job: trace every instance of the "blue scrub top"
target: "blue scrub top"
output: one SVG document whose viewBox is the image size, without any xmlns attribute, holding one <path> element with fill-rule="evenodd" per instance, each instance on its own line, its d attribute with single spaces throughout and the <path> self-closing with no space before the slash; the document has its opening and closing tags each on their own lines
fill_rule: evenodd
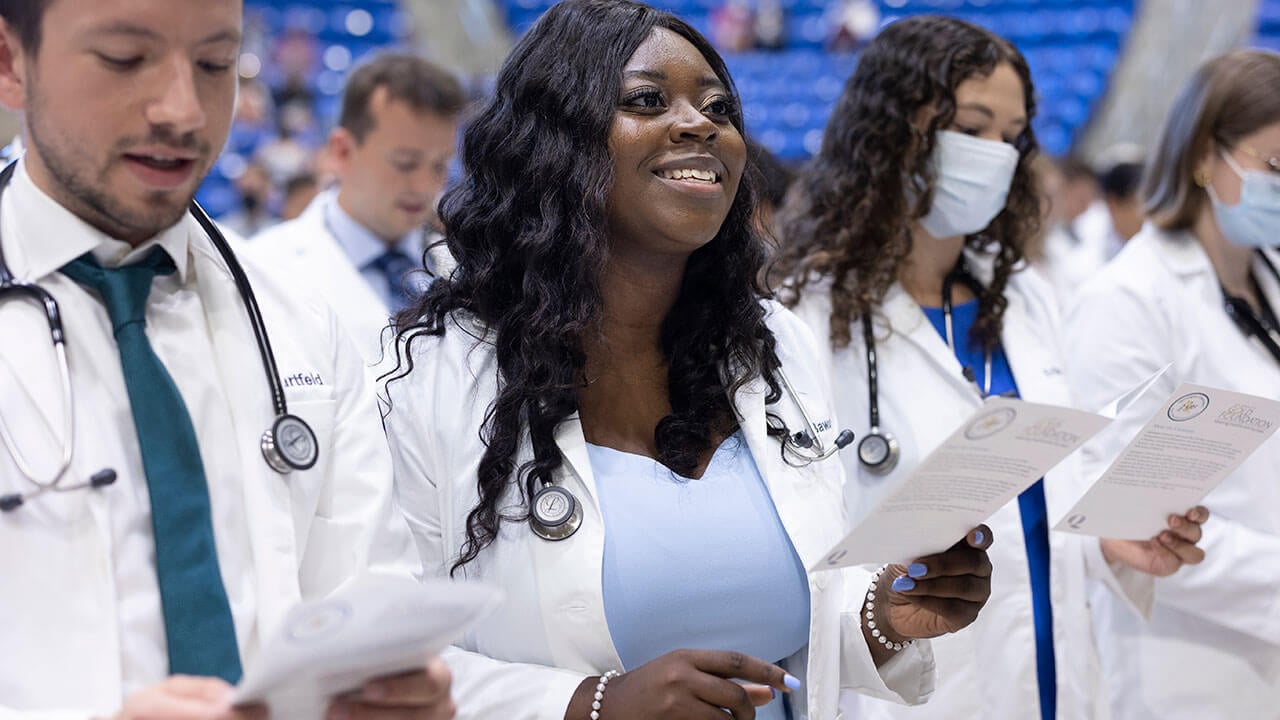
<svg viewBox="0 0 1280 720">
<path fill-rule="evenodd" d="M 1053 645 L 1053 628 L 1050 592 L 1050 564 L 1048 524 L 1043 478 L 1019 495 L 1019 506 L 1030 573 L 1035 635 L 1036 660 L 1041 716 L 1041 720 L 1053 720 L 1056 716 L 1056 664 Z M 985 387 L 985 359 L 981 346 L 970 341 L 970 331 L 978 315 L 978 300 L 973 300 L 953 307 L 952 317 L 956 356 L 961 365 L 972 370 L 978 386 Z M 1018 394 L 1016 383 L 1002 346 L 993 351 L 990 391 L 991 395 Z M 940 308 L 922 308 L 939 334 L 945 339 L 944 314 Z"/>
</svg>

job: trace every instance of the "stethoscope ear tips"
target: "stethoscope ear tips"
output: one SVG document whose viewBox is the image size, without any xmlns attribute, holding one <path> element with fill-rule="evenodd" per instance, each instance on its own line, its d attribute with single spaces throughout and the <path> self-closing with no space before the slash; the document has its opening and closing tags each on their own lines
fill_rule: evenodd
<svg viewBox="0 0 1280 720">
<path fill-rule="evenodd" d="M 851 429 L 846 428 L 840 432 L 835 440 L 835 446 L 839 449 L 846 447 L 854 441 L 855 435 Z"/>
<path fill-rule="evenodd" d="M 52 491 L 63 492 L 85 488 L 98 489 L 112 485 L 117 479 L 117 472 L 110 468 L 104 468 L 91 476 L 88 482 L 66 487 L 55 487 Z M 0 512 L 12 512 L 24 506 L 27 499 L 23 494 L 15 493 L 0 496 Z M 48 489 L 41 489 L 40 491 L 33 493 L 31 497 L 37 497 Z"/>
<path fill-rule="evenodd" d="M 90 487 L 97 489 L 111 485 L 117 480 L 117 474 L 113 469 L 105 468 L 91 476 L 89 483 Z"/>
</svg>

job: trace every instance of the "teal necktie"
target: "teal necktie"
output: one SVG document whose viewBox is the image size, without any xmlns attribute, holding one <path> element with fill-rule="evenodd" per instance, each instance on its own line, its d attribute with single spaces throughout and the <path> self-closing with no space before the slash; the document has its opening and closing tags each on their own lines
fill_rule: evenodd
<svg viewBox="0 0 1280 720">
<path fill-rule="evenodd" d="M 177 387 L 145 335 L 145 307 L 154 276 L 174 273 L 175 265 L 162 248 L 156 246 L 138 263 L 114 269 L 103 268 L 89 253 L 62 267 L 62 272 L 78 283 L 98 292 L 106 306 L 117 344 L 149 492 L 157 574 L 165 626 L 170 673 L 219 677 L 234 685 L 242 674 L 233 620 L 218 566 L 207 483 L 193 424 Z"/>
</svg>

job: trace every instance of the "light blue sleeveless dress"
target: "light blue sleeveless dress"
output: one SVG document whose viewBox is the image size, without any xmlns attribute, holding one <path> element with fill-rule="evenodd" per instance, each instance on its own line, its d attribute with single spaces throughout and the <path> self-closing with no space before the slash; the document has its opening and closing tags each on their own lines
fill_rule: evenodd
<svg viewBox="0 0 1280 720">
<path fill-rule="evenodd" d="M 602 580 L 606 616 L 613 642 L 626 669 L 633 669 L 676 649 L 734 650 L 776 663 L 804 648 L 808 643 L 810 599 L 806 572 L 791 543 L 748 446 L 740 432 L 723 441 L 701 479 L 682 478 L 652 458 L 588 444 L 588 451 L 606 528 Z M 790 716 L 784 694 L 756 712 L 760 720 L 786 720 Z"/>
</svg>

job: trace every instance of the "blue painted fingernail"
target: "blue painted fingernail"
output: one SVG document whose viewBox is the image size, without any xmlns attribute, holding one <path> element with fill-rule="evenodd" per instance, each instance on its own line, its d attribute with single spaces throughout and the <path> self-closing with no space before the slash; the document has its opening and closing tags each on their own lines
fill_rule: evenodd
<svg viewBox="0 0 1280 720">
<path fill-rule="evenodd" d="M 921 578 L 927 574 L 927 567 L 922 563 L 913 563 L 908 566 L 908 575 L 912 578 Z"/>
<path fill-rule="evenodd" d="M 784 684 L 789 690 L 794 691 L 801 689 L 801 681 L 796 677 L 788 673 L 784 677 Z"/>
<path fill-rule="evenodd" d="M 981 530 L 977 530 L 974 534 L 974 540 L 975 544 L 980 545 L 984 544 L 985 538 L 985 533 Z"/>
<path fill-rule="evenodd" d="M 771 698 L 776 699 L 777 697 L 778 691 L 774 688 L 770 687 L 771 694 Z"/>
<path fill-rule="evenodd" d="M 907 592 L 913 590 L 916 584 L 914 580 L 906 576 L 900 576 L 893 581 L 892 586 L 892 590 L 899 592 Z"/>
</svg>

